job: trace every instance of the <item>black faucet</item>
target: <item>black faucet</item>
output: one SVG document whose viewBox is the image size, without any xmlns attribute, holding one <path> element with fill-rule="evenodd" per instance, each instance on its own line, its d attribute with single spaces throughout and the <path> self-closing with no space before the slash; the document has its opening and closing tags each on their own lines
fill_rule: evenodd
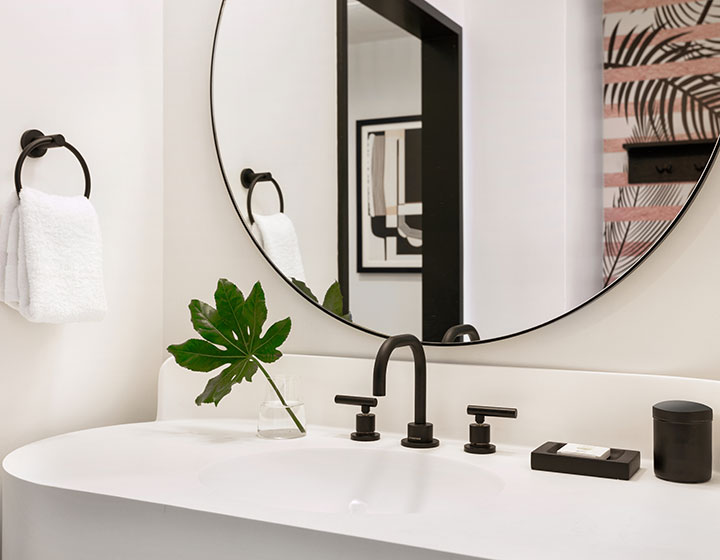
<svg viewBox="0 0 720 560">
<path fill-rule="evenodd" d="M 386 396 L 386 376 L 388 362 L 393 351 L 397 348 L 407 346 L 411 348 L 414 357 L 415 379 L 414 383 L 415 397 L 414 402 L 415 410 L 414 422 L 408 424 L 407 432 L 409 437 L 402 439 L 401 444 L 406 447 L 417 448 L 430 448 L 439 446 L 439 441 L 433 438 L 433 425 L 426 422 L 426 402 L 427 382 L 426 359 L 423 347 L 418 338 L 410 334 L 390 336 L 380 347 L 376 356 L 373 373 L 373 396 Z"/>
<path fill-rule="evenodd" d="M 458 337 L 467 334 L 469 337 L 470 341 L 480 341 L 480 337 L 475 327 L 469 324 L 459 324 L 451 327 L 446 331 L 442 339 L 442 343 L 454 343 Z"/>
</svg>

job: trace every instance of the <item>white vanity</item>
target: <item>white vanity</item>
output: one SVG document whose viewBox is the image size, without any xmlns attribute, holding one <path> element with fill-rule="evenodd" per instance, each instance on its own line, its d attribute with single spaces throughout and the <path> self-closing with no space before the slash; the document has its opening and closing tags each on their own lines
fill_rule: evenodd
<svg viewBox="0 0 720 560">
<path fill-rule="evenodd" d="M 219 0 L 210 74 L 210 125 L 228 198 L 258 249 L 308 308 L 279 309 L 270 293 L 272 315 L 292 314 L 293 325 L 313 346 L 293 342 L 298 350 L 342 353 L 326 324 L 303 316 L 313 305 L 363 342 L 349 351 L 358 354 L 391 335 L 413 333 L 427 345 L 455 344 L 454 328 L 461 326 L 477 346 L 530 332 L 594 302 L 640 264 L 688 210 L 717 156 L 717 87 L 701 58 L 717 61 L 719 13 L 703 3 L 633 2 L 480 2 L 476 0 L 272 0 Z M 157 421 L 69 433 L 27 445 L 9 454 L 2 463 L 2 560 L 437 560 L 457 558 L 585 560 L 713 558 L 720 548 L 720 428 L 714 433 L 714 478 L 703 484 L 675 484 L 653 476 L 652 405 L 667 400 L 699 401 L 720 412 L 720 381 L 653 375 L 429 363 L 427 378 L 414 424 L 441 441 L 436 449 L 407 449 L 399 443 L 413 417 L 413 384 L 424 379 L 398 351 L 376 393 L 378 441 L 351 442 L 357 409 L 333 404 L 334 395 L 372 395 L 371 359 L 291 355 L 246 350 L 257 342 L 267 314 L 264 295 L 245 299 L 234 286 L 215 307 L 191 303 L 195 329 L 206 339 L 185 352 L 217 363 L 245 362 L 202 394 L 213 374 L 191 373 L 169 359 L 160 370 Z M 530 452 L 550 440 L 641 451 L 641 469 L 627 481 L 531 470 Z M 273 374 L 300 377 L 309 430 L 304 438 L 272 441 L 256 437 L 257 409 L 266 385 L 261 374 L 226 393 L 262 360 Z M 518 410 L 517 418 L 488 418 L 497 453 L 467 454 L 468 404 Z M 198 240 L 197 250 L 218 252 L 215 270 L 203 269 L 199 279 L 239 269 L 239 284 L 257 281 L 241 245 L 212 246 L 211 236 L 227 236 L 220 230 Z M 167 240 L 182 272 L 195 265 L 189 230 Z M 676 314 L 662 315 L 662 305 L 684 305 L 681 293 L 673 293 L 646 320 L 671 323 Z M 220 207 L 215 201 L 196 209 L 193 198 L 177 225 Z M 645 332 L 642 348 L 676 343 L 670 330 L 656 337 Z M 600 318 L 609 333 L 623 318 L 616 305 Z M 268 339 L 281 346 L 291 329 L 286 318 Z M 529 356 L 516 356 L 510 343 L 503 363 L 527 363 Z M 478 362 L 488 357 L 479 350 L 456 359 Z M 177 322 L 165 316 L 166 337 L 175 337 Z M 644 161 L 651 176 L 635 177 L 631 170 Z M 187 51 L 166 65 L 185 69 Z M 194 406 L 198 394 L 221 406 Z M 678 359 L 664 371 L 678 371 L 685 362 Z M 165 201 L 176 201 L 171 180 Z M 188 175 L 204 191 L 209 183 Z M 190 115 L 207 107 L 182 107 Z M 597 351 L 614 352 L 600 340 Z M 706 103 L 696 102 L 701 87 Z"/>
<path fill-rule="evenodd" d="M 310 424 L 308 437 L 275 442 L 256 438 L 254 415 L 261 379 L 233 392 L 219 408 L 195 408 L 191 400 L 207 379 L 167 362 L 161 371 L 158 422 L 107 427 L 64 435 L 31 444 L 10 454 L 3 463 L 3 556 L 5 560 L 245 558 L 350 558 L 436 559 L 462 557 L 497 559 L 528 558 L 700 558 L 715 545 L 716 526 L 720 516 L 720 477 L 699 485 L 674 484 L 657 479 L 652 472 L 650 406 L 668 397 L 695 399 L 720 408 L 720 382 L 642 375 L 430 364 L 428 414 L 442 443 L 437 449 L 417 450 L 400 447 L 404 424 L 411 416 L 411 363 L 391 363 L 388 375 L 388 394 L 376 409 L 382 438 L 376 442 L 354 442 L 347 437 L 354 425 L 354 409 L 331 404 L 334 392 L 368 392 L 372 360 L 286 355 L 274 371 L 302 376 Z M 643 465 L 630 482 L 536 471 L 529 467 L 529 451 L 548 440 L 585 442 L 641 450 Z M 493 419 L 493 439 L 499 450 L 491 456 L 463 453 L 468 401 L 517 406 L 518 419 Z M 311 423 L 321 415 L 330 427 Z"/>
</svg>

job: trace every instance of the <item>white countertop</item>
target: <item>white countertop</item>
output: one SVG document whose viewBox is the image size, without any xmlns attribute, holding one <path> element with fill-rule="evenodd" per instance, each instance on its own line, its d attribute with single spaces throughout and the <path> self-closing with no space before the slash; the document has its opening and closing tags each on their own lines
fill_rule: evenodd
<svg viewBox="0 0 720 560">
<path fill-rule="evenodd" d="M 653 475 L 651 463 L 644 456 L 641 469 L 630 482 L 536 471 L 529 469 L 531 449 L 506 446 L 496 440 L 498 451 L 495 455 L 472 455 L 462 452 L 462 441 L 443 440 L 439 448 L 419 451 L 400 447 L 400 435 L 384 433 L 378 442 L 353 442 L 347 437 L 349 430 L 311 426 L 307 438 L 274 442 L 256 438 L 254 421 L 226 420 L 179 420 L 115 426 L 62 435 L 28 445 L 8 455 L 2 465 L 8 475 L 32 484 L 218 514 L 483 558 L 604 558 L 641 558 L 666 559 L 711 557 L 720 553 L 717 529 L 720 518 L 720 477 L 696 486 L 664 482 Z M 267 481 L 254 481 L 237 472 L 237 486 L 229 493 L 213 490 L 201 481 L 201 473 L 228 460 L 242 466 L 242 457 L 272 451 L 300 449 L 308 451 L 317 449 L 386 450 L 448 458 L 481 473 L 490 472 L 502 481 L 500 492 L 476 495 L 469 486 L 464 504 L 445 504 L 446 514 L 374 514 L 326 513 L 279 507 L 242 499 L 243 485 L 262 484 L 273 493 Z M 287 477 L 297 477 L 297 484 L 302 484 L 302 473 L 295 473 L 289 464 Z"/>
</svg>

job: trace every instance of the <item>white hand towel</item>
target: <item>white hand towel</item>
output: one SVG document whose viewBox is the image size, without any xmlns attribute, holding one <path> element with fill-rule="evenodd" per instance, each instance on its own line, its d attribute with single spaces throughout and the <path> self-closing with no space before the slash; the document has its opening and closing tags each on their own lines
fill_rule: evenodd
<svg viewBox="0 0 720 560">
<path fill-rule="evenodd" d="M 299 244 L 293 222 L 283 213 L 278 213 L 271 215 L 254 215 L 255 223 L 253 227 L 253 232 L 256 238 L 270 259 L 286 277 L 293 278 L 305 282 L 305 276 Z"/>
<path fill-rule="evenodd" d="M 21 192 L 19 205 L 11 220 L 8 241 L 8 261 L 5 272 L 5 302 L 14 307 L 14 299 L 20 313 L 32 322 L 60 323 L 101 320 L 107 309 L 105 297 L 102 267 L 102 244 L 97 214 L 88 199 L 83 196 L 66 197 L 47 194 L 25 187 Z M 18 292 L 12 293 L 15 286 Z"/>
<path fill-rule="evenodd" d="M 13 210 L 9 224 L 8 242 L 7 249 L 7 259 L 4 277 L 5 284 L 4 289 L 4 300 L 7 304 L 17 310 L 19 306 L 18 273 L 19 249 L 19 221 L 20 215 L 19 206 Z"/>
<path fill-rule="evenodd" d="M 5 301 L 5 280 L 6 268 L 8 260 L 8 248 L 10 229 L 10 223 L 19 201 L 17 195 L 13 192 L 0 210 L 0 301 Z"/>
</svg>

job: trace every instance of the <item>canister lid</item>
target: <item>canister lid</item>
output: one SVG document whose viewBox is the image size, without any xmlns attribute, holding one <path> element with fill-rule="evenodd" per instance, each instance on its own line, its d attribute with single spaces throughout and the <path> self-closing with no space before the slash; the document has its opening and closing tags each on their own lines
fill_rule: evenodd
<svg viewBox="0 0 720 560">
<path fill-rule="evenodd" d="M 688 423 L 712 421 L 713 415 L 712 408 L 700 403 L 690 401 L 676 400 L 671 400 L 658 403 L 653 406 L 653 418 L 670 422 Z"/>
</svg>

